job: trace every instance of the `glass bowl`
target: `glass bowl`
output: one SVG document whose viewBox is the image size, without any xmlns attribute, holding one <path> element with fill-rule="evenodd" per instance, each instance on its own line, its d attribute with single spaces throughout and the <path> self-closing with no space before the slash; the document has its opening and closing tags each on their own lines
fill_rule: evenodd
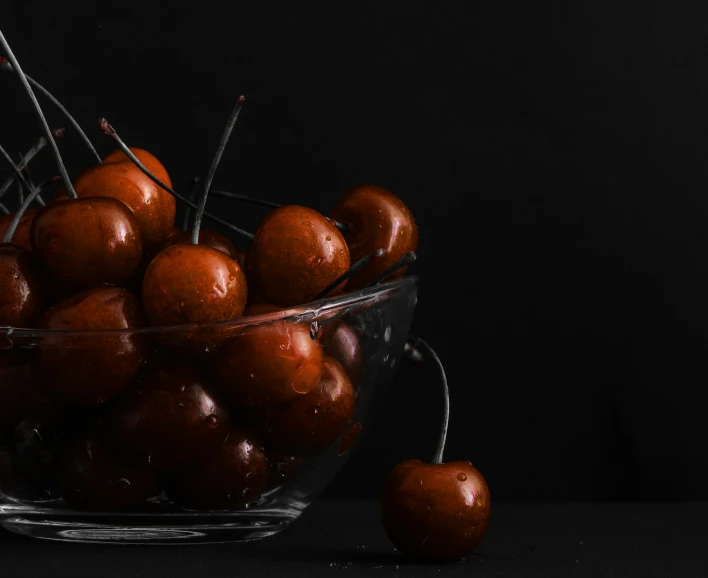
<svg viewBox="0 0 708 578">
<path fill-rule="evenodd" d="M 201 543 L 254 540 L 276 534 L 295 521 L 318 496 L 348 458 L 388 388 L 405 345 L 417 298 L 417 279 L 410 276 L 345 295 L 279 311 L 212 324 L 132 330 L 77 332 L 0 328 L 0 524 L 9 531 L 40 538 L 68 541 L 116 543 Z M 225 399 L 214 373 L 227 348 L 282 324 L 321 344 L 332 383 L 346 381 L 350 400 L 346 409 L 331 400 L 337 396 L 323 389 L 316 403 L 301 402 L 313 393 L 300 394 L 286 401 L 250 400 L 238 403 Z M 276 349 L 269 360 L 276 367 L 282 354 Z M 162 376 L 144 385 L 145 374 Z M 176 394 L 153 393 L 177 387 Z M 171 428 L 165 436 L 165 424 L 182 424 Z M 233 365 L 229 378 L 242 368 Z"/>
</svg>

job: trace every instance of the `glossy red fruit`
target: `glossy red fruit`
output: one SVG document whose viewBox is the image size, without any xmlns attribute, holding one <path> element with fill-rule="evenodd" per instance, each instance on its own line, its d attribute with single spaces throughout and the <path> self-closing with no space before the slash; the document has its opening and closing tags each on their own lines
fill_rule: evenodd
<svg viewBox="0 0 708 578">
<path fill-rule="evenodd" d="M 361 342 L 362 338 L 361 332 L 349 323 L 344 322 L 336 325 L 334 331 L 323 331 L 322 342 L 324 352 L 338 361 L 346 371 L 356 389 L 362 374 L 364 362 Z M 330 328 L 327 325 L 325 329 Z"/>
<path fill-rule="evenodd" d="M 12 243 L 19 245 L 31 251 L 30 234 L 31 226 L 34 218 L 40 209 L 27 209 L 23 214 L 16 230 L 13 236 Z M 15 215 L 14 212 L 10 214 L 0 216 L 0 242 L 2 241 Z"/>
<path fill-rule="evenodd" d="M 344 432 L 350 422 L 354 412 L 355 401 L 353 388 L 349 379 L 341 365 L 331 358 L 325 356 L 323 377 L 312 391 L 287 403 L 269 406 L 255 406 L 246 413 L 247 418 L 262 433 L 270 447 L 277 451 L 292 455 L 307 457 L 323 452 L 335 443 Z"/>
<path fill-rule="evenodd" d="M 199 233 L 199 245 L 208 246 L 223 252 L 232 258 L 238 261 L 237 257 L 238 255 L 236 248 L 233 245 L 226 237 L 215 232 L 205 229 L 201 229 Z M 163 245 L 163 249 L 169 246 L 180 244 L 191 244 L 192 231 L 177 231 L 171 235 Z"/>
<path fill-rule="evenodd" d="M 106 198 L 88 198 L 59 202 L 48 206 L 35 217 L 32 225 L 31 240 L 33 253 L 49 276 L 68 289 L 79 290 L 97 286 L 104 283 L 120 285 L 132 277 L 138 269 L 142 256 L 142 240 L 137 221 L 129 209 L 118 200 Z"/>
<path fill-rule="evenodd" d="M 345 237 L 353 263 L 383 248 L 384 254 L 380 257 L 373 259 L 366 267 L 350 278 L 347 289 L 351 291 L 361 288 L 374 279 L 387 268 L 392 265 L 406 253 L 417 249 L 418 241 L 418 229 L 410 210 L 397 196 L 384 188 L 372 185 L 361 185 L 346 191 L 338 201 L 330 216 L 349 227 Z M 403 276 L 405 269 L 401 269 L 390 277 L 392 278 Z"/>
<path fill-rule="evenodd" d="M 351 425 L 342 438 L 338 450 L 338 455 L 343 455 L 349 451 L 358 439 L 361 433 L 362 427 L 360 422 L 356 422 Z"/>
<path fill-rule="evenodd" d="M 324 356 L 319 341 L 311 339 L 307 323 L 284 320 L 276 320 L 249 327 L 227 341 L 221 350 L 215 363 L 214 374 L 216 383 L 225 398 L 232 404 L 238 406 L 279 403 L 295 399 L 313 390 L 322 378 Z M 249 309 L 269 312 L 270 306 L 257 306 Z"/>
<path fill-rule="evenodd" d="M 109 197 L 121 201 L 134 213 L 140 228 L 144 248 L 147 253 L 153 248 L 166 240 L 174 224 L 176 212 L 175 200 L 172 195 L 160 187 L 131 163 L 117 162 L 95 166 L 83 172 L 73 183 L 79 198 Z"/>
<path fill-rule="evenodd" d="M 350 267 L 350 256 L 345 240 L 334 224 L 318 212 L 305 207 L 291 205 L 277 208 L 270 212 L 259 226 L 247 255 L 247 272 L 250 282 L 252 277 L 256 289 L 266 301 L 283 306 L 289 306 L 308 303 Z"/>
<path fill-rule="evenodd" d="M 218 452 L 182 471 L 175 474 L 166 487 L 167 495 L 178 505 L 188 509 L 202 510 L 207 509 L 225 510 L 241 508 L 258 499 L 268 486 L 269 478 L 269 466 L 267 458 L 258 439 L 249 431 L 241 427 L 233 427 L 227 439 Z"/>
<path fill-rule="evenodd" d="M 158 470 L 167 471 L 176 471 L 185 467 L 196 459 L 202 459 L 218 450 L 229 432 L 230 417 L 228 412 L 209 391 L 209 386 L 204 378 L 189 365 L 176 363 L 148 369 L 138 380 L 115 404 L 108 419 L 110 435 L 117 448 L 127 452 Z"/>
<path fill-rule="evenodd" d="M 29 418 L 37 419 L 45 423 L 57 423 L 63 413 L 63 405 L 52 398 L 38 385 L 34 370 L 35 360 L 31 352 L 11 349 L 6 351 L 0 351 L 0 432 L 7 432 L 12 430 L 22 421 Z"/>
<path fill-rule="evenodd" d="M 142 299 L 152 325 L 163 326 L 223 321 L 240 317 L 245 307 L 247 296 L 246 279 L 238 263 L 221 251 L 204 245 L 180 244 L 168 247 L 156 256 L 146 270 L 142 288 Z"/>
<path fill-rule="evenodd" d="M 34 328 L 44 308 L 45 301 L 42 276 L 37 263 L 31 252 L 21 246 L 10 243 L 1 243 L 0 248 L 0 326 L 7 326 L 17 328 Z"/>
<path fill-rule="evenodd" d="M 381 501 L 382 523 L 390 539 L 404 556 L 420 560 L 449 562 L 456 561 L 471 553 L 481 541 L 488 529 L 491 507 L 490 492 L 482 475 L 469 462 L 459 461 L 442 464 L 429 464 L 416 460 L 409 460 L 397 465 L 385 481 Z"/>
<path fill-rule="evenodd" d="M 147 351 L 146 337 L 142 334 L 108 331 L 110 330 L 139 328 L 145 325 L 145 316 L 138 300 L 126 290 L 118 287 L 99 287 L 82 292 L 52 306 L 43 317 L 41 326 L 47 329 L 78 332 L 45 336 L 38 347 L 39 370 L 46 387 L 63 399 L 72 404 L 88 407 L 101 404 L 112 398 L 130 383 L 140 369 Z"/>
<path fill-rule="evenodd" d="M 129 147 L 130 150 L 147 169 L 163 183 L 172 189 L 172 183 L 167 171 L 162 163 L 156 157 L 146 150 L 136 147 Z M 103 158 L 103 163 L 126 163 L 133 164 L 126 154 L 118 148 Z"/>
<path fill-rule="evenodd" d="M 135 463 L 114 451 L 108 443 L 92 434 L 86 434 L 70 441 L 63 449 L 63 458 L 59 476 L 59 493 L 69 507 L 80 510 L 97 511 L 121 511 L 139 509 L 146 500 L 159 492 L 158 473 L 147 465 Z"/>
</svg>

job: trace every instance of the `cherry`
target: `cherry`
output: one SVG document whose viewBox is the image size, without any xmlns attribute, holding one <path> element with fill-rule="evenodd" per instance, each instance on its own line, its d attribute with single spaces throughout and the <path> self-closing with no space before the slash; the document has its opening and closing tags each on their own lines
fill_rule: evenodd
<svg viewBox="0 0 708 578">
<path fill-rule="evenodd" d="M 270 470 L 269 479 L 269 487 L 274 488 L 284 484 L 295 476 L 299 470 L 303 462 L 303 457 L 291 456 L 276 452 L 268 452 L 267 457 Z"/>
<path fill-rule="evenodd" d="M 228 412 L 209 392 L 209 385 L 203 377 L 189 365 L 176 363 L 158 366 L 148 370 L 139 378 L 136 384 L 117 400 L 107 420 L 111 437 L 117 443 L 142 461 L 161 471 L 178 471 L 197 458 L 203 458 L 217 451 L 228 434 L 230 418 Z"/>
<path fill-rule="evenodd" d="M 34 367 L 34 358 L 29 351 L 17 351 L 13 349 L 6 351 L 0 351 L 0 431 L 8 431 L 13 429 L 23 420 L 29 418 L 39 419 L 44 423 L 56 423 L 62 414 L 63 407 L 48 395 L 39 385 L 35 376 Z"/>
<path fill-rule="evenodd" d="M 349 376 L 355 388 L 359 381 L 363 368 L 364 363 L 361 342 L 362 336 L 360 331 L 349 323 L 343 322 L 341 323 L 333 323 L 326 326 L 321 339 L 323 348 L 325 354 L 334 358 L 341 364 Z M 331 328 L 331 331 L 326 331 Z"/>
<path fill-rule="evenodd" d="M 142 254 L 142 240 L 137 220 L 128 208 L 118 200 L 110 198 L 83 198 L 76 200 L 62 201 L 51 204 L 34 217 L 31 230 L 31 240 L 33 252 L 49 275 L 63 286 L 75 290 L 93 287 L 103 283 L 121 285 L 134 275 L 140 265 Z"/>
<path fill-rule="evenodd" d="M 31 252 L 21 246 L 10 243 L 0 243 L 0 250 L 0 297 L 0 326 L 6 326 L 18 328 L 31 328 L 35 326 L 44 306 L 44 299 L 42 287 L 42 277 L 37 263 Z"/>
<path fill-rule="evenodd" d="M 149 152 L 143 149 L 135 147 L 130 147 L 130 151 L 154 174 L 163 182 L 171 187 L 172 183 L 165 167 L 157 158 Z M 133 164 L 130 159 L 121 149 L 117 149 L 102 159 L 104 163 L 124 163 Z"/>
<path fill-rule="evenodd" d="M 241 427 L 232 427 L 226 440 L 218 452 L 176 474 L 166 485 L 167 496 L 181 507 L 188 509 L 236 509 L 241 508 L 258 499 L 268 486 L 269 478 L 269 463 L 258 439 L 249 431 Z"/>
<path fill-rule="evenodd" d="M 445 415 L 441 437 L 433 462 L 429 464 L 416 460 L 408 460 L 396 466 L 385 481 L 381 498 L 381 509 L 382 523 L 390 539 L 403 555 L 420 560 L 449 562 L 459 560 L 474 550 L 483 538 L 488 528 L 491 506 L 491 499 L 488 487 L 482 475 L 470 462 L 460 461 L 442 463 L 449 418 L 449 394 L 444 369 L 437 355 L 424 341 L 417 339 L 413 345 L 421 346 L 434 358 L 440 369 L 445 395 Z"/>
<path fill-rule="evenodd" d="M 152 260 L 146 271 L 142 288 L 143 302 L 153 325 L 175 325 L 189 323 L 204 323 L 229 320 L 241 316 L 247 301 L 247 285 L 245 276 L 239 264 L 225 253 L 212 247 L 199 244 L 200 229 L 212 180 L 234 125 L 239 115 L 244 99 L 240 97 L 230 117 L 208 172 L 203 192 L 195 217 L 190 244 L 176 244 L 167 247 Z"/>
<path fill-rule="evenodd" d="M 147 251 L 166 240 L 175 222 L 176 206 L 174 198 L 168 193 L 157 186 L 136 167 L 128 162 L 112 162 L 90 168 L 79 175 L 74 183 L 77 195 L 82 198 L 101 197 L 115 198 L 125 204 L 135 216 L 139 225 L 144 247 Z"/>
<path fill-rule="evenodd" d="M 47 336 L 38 348 L 38 355 L 40 374 L 46 387 L 63 399 L 78 406 L 92 406 L 104 403 L 117 394 L 130 383 L 143 363 L 147 349 L 145 336 L 139 333 L 114 332 L 110 331 L 138 328 L 145 325 L 144 313 L 138 300 L 126 290 L 118 287 L 100 287 L 84 291 L 59 302 L 47 310 L 42 319 L 41 326 L 48 329 L 77 332 L 57 337 Z"/>
<path fill-rule="evenodd" d="M 152 325 L 157 326 L 203 323 L 228 320 L 241 316 L 246 303 L 247 293 L 246 279 L 238 263 L 223 252 L 205 245 L 179 244 L 167 247 L 152 260 L 145 273 L 142 288 L 142 299 Z"/>
<path fill-rule="evenodd" d="M 201 229 L 199 233 L 199 245 L 211 247 L 223 252 L 233 259 L 237 261 L 242 268 L 243 268 L 238 258 L 240 253 L 229 240 L 229 239 L 222 235 L 213 231 Z M 163 249 L 169 246 L 180 244 L 189 244 L 191 237 L 191 231 L 183 231 L 177 230 L 167 239 L 163 246 Z"/>
<path fill-rule="evenodd" d="M 59 494 L 70 507 L 82 510 L 99 510 L 112 511 L 129 510 L 139 508 L 149 498 L 157 494 L 159 490 L 157 471 L 144 464 L 136 464 L 118 453 L 104 440 L 93 433 L 84 433 L 69 441 L 63 448 L 62 455 L 63 459 L 59 475 Z"/>
<path fill-rule="evenodd" d="M 255 406 L 245 410 L 245 417 L 260 431 L 273 449 L 287 454 L 306 457 L 312 456 L 322 452 L 330 447 L 344 431 L 353 416 L 355 400 L 352 386 L 348 376 L 340 364 L 330 357 L 325 357 L 323 377 L 313 390 L 287 403 L 269 406 Z"/>
<path fill-rule="evenodd" d="M 34 218 L 38 213 L 40 209 L 28 209 L 23 214 L 13 237 L 13 243 L 21 246 L 30 251 L 31 251 L 30 234 L 31 226 Z M 0 239 L 4 238 L 11 224 L 15 214 L 11 214 L 0 216 Z"/>
<path fill-rule="evenodd" d="M 275 209 L 268 214 L 258 228 L 247 256 L 247 272 L 250 280 L 252 276 L 257 291 L 268 301 L 283 306 L 289 306 L 307 303 L 311 301 L 349 268 L 350 258 L 346 243 L 336 226 L 317 211 L 302 206 L 290 205 Z"/>
<path fill-rule="evenodd" d="M 358 439 L 361 433 L 362 427 L 360 422 L 356 422 L 351 424 L 349 428 L 342 438 L 338 450 L 338 455 L 343 455 L 351 449 Z"/>
<path fill-rule="evenodd" d="M 372 261 L 370 265 L 352 277 L 348 285 L 348 290 L 352 291 L 363 287 L 388 267 L 402 257 L 404 253 L 415 251 L 418 243 L 418 230 L 414 218 L 404 203 L 396 196 L 384 188 L 372 185 L 361 185 L 346 191 L 338 201 L 331 214 L 333 218 L 345 224 L 348 230 L 345 236 L 352 260 L 356 261 L 382 248 L 384 252 L 382 257 Z M 399 276 L 403 274 L 402 268 L 395 275 Z"/>
<path fill-rule="evenodd" d="M 319 342 L 311 339 L 308 324 L 281 319 L 248 327 L 227 341 L 220 352 L 215 364 L 214 373 L 217 385 L 228 401 L 237 406 L 270 403 L 280 403 L 297 398 L 312 391 L 319 383 L 323 373 L 324 356 Z M 270 305 L 249 306 L 248 314 L 268 313 L 278 309 Z"/>
</svg>

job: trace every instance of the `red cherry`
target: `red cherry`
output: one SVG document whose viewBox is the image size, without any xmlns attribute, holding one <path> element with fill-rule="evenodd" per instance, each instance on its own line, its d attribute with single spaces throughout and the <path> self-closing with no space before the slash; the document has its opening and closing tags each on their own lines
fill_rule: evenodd
<svg viewBox="0 0 708 578">
<path fill-rule="evenodd" d="M 491 506 L 491 500 L 489 490 L 483 477 L 469 462 L 459 461 L 442 464 L 427 464 L 417 460 L 409 460 L 398 465 L 391 473 L 385 482 L 381 500 L 382 523 L 390 539 L 402 554 L 415 559 L 433 561 L 456 561 L 471 553 L 481 541 L 488 529 Z"/>
<path fill-rule="evenodd" d="M 114 451 L 107 442 L 92 434 L 85 434 L 71 441 L 64 447 L 62 464 L 59 477 L 59 491 L 61 496 L 70 507 L 82 510 L 115 511 L 138 509 L 149 498 L 159 493 L 158 473 L 147 465 L 134 463 Z"/>
<path fill-rule="evenodd" d="M 187 469 L 175 474 L 167 485 L 166 492 L 173 501 L 184 508 L 193 509 L 239 509 L 258 499 L 268 486 L 269 478 L 269 466 L 267 458 L 257 438 L 250 432 L 240 427 L 233 427 L 219 451 Z"/>
<path fill-rule="evenodd" d="M 39 209 L 29 209 L 24 212 L 12 239 L 13 243 L 21 246 L 31 251 L 30 232 L 33 220 L 39 211 Z M 14 212 L 10 214 L 0 216 L 0 240 L 3 239 L 15 215 Z"/>
<path fill-rule="evenodd" d="M 149 369 L 115 404 L 108 419 L 112 440 L 122 448 L 156 469 L 166 471 L 176 471 L 185 467 L 197 458 L 202 459 L 218 450 L 229 432 L 230 415 L 209 392 L 207 382 L 190 365 L 174 364 L 167 366 L 159 366 Z"/>
<path fill-rule="evenodd" d="M 396 262 L 406 253 L 417 250 L 418 238 L 418 229 L 411 212 L 397 196 L 384 188 L 372 185 L 361 185 L 348 190 L 339 199 L 332 212 L 332 218 L 345 224 L 349 230 L 345 235 L 352 261 L 356 261 L 382 248 L 384 252 L 382 256 L 372 260 L 370 264 L 350 279 L 347 288 L 352 291 L 363 287 Z M 401 276 L 405 269 L 400 269 L 394 276 Z"/>
<path fill-rule="evenodd" d="M 74 184 L 77 194 L 81 198 L 105 197 L 114 198 L 124 203 L 134 214 L 138 222 L 145 250 L 147 251 L 166 240 L 175 222 L 176 210 L 175 200 L 169 193 L 158 186 L 132 163 L 114 162 L 90 168 L 79 175 Z"/>
<path fill-rule="evenodd" d="M 50 424 L 58 421 L 62 413 L 62 406 L 44 392 L 37 382 L 34 370 L 35 359 L 28 351 L 17 351 L 13 350 L 0 351 L 0 417 L 0 431 L 8 431 L 13 429 L 23 420 L 31 418 Z"/>
<path fill-rule="evenodd" d="M 153 326 L 162 326 L 223 321 L 240 317 L 246 304 L 247 292 L 246 279 L 238 263 L 223 252 L 208 246 L 188 244 L 180 244 L 167 247 L 152 260 L 145 273 L 142 289 L 143 303 Z"/>
<path fill-rule="evenodd" d="M 107 330 L 137 328 L 145 325 L 145 316 L 138 300 L 126 290 L 118 287 L 98 287 L 72 296 L 51 307 L 44 315 L 41 326 L 49 329 L 76 332 L 69 335 L 48 336 L 38 348 L 39 369 L 45 386 L 70 403 L 82 406 L 91 406 L 104 403 L 121 391 L 135 377 L 146 355 L 145 336 L 140 334 L 113 333 Z"/>
<path fill-rule="evenodd" d="M 355 402 L 354 393 L 350 380 L 341 365 L 331 358 L 324 357 L 324 370 L 321 380 L 312 391 L 287 403 L 265 407 L 257 406 L 249 409 L 246 414 L 251 423 L 261 431 L 274 450 L 293 455 L 308 457 L 322 452 L 330 447 L 345 430 L 353 415 Z"/>
<path fill-rule="evenodd" d="M 350 267 L 350 257 L 345 240 L 334 224 L 316 211 L 305 207 L 291 205 L 278 208 L 270 212 L 258 227 L 247 257 L 249 281 L 252 277 L 257 291 L 269 302 L 284 306 L 308 303 Z"/>
<path fill-rule="evenodd" d="M 156 157 L 146 150 L 136 147 L 129 147 L 129 150 L 139 159 L 141 163 L 161 181 L 171 188 L 172 183 L 165 167 Z M 132 164 L 132 162 L 126 154 L 118 148 L 103 158 L 103 163 L 119 163 L 123 162 Z"/>
<path fill-rule="evenodd" d="M 142 255 L 142 241 L 137 221 L 129 209 L 122 202 L 108 198 L 84 198 L 54 203 L 48 206 L 35 217 L 32 225 L 31 238 L 33 252 L 48 274 L 66 288 L 77 290 L 104 284 L 123 284 L 137 271 Z"/>
<path fill-rule="evenodd" d="M 362 429 L 361 422 L 354 422 L 350 427 L 344 435 L 341 440 L 338 450 L 338 455 L 343 455 L 348 452 L 358 439 Z"/>
<path fill-rule="evenodd" d="M 295 399 L 313 390 L 319 383 L 323 373 L 323 353 L 319 341 L 310 339 L 309 324 L 282 320 L 246 327 L 243 332 L 229 339 L 220 351 L 214 371 L 216 382 L 227 400 L 236 406 L 270 403 L 279 403 Z M 250 306 L 250 311 L 269 312 L 271 305 Z"/>
<path fill-rule="evenodd" d="M 42 276 L 35 258 L 30 251 L 18 245 L 11 243 L 0 243 L 0 250 L 0 314 L 0 326 L 6 326 L 18 328 L 31 328 L 35 326 L 42 312 L 45 301 L 42 288 Z"/>
<path fill-rule="evenodd" d="M 338 323 L 336 321 L 325 326 L 322 337 L 322 343 L 325 354 L 331 356 L 339 362 L 348 374 L 355 388 L 356 388 L 362 373 L 364 360 L 361 343 L 362 336 L 359 330 L 354 327 L 350 324 L 345 322 Z"/>
</svg>

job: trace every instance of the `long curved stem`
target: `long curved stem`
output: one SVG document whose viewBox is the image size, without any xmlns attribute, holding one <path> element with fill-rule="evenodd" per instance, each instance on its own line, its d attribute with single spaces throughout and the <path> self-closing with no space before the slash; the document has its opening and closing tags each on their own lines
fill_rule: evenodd
<svg viewBox="0 0 708 578">
<path fill-rule="evenodd" d="M 42 136 L 38 140 L 25 154 L 17 165 L 17 168 L 22 171 L 26 169 L 35 156 L 46 147 L 47 143 L 46 138 Z M 14 176 L 8 177 L 0 188 L 0 198 L 5 194 L 15 180 Z M 52 130 L 52 134 L 58 138 L 63 137 L 66 129 L 60 128 Z M 27 182 L 32 186 L 31 180 L 27 177 Z"/>
<path fill-rule="evenodd" d="M 367 255 L 352 265 L 346 272 L 341 275 L 321 291 L 313 300 L 314 301 L 325 297 L 342 283 L 358 272 L 370 262 L 373 257 L 379 257 L 383 255 L 383 249 L 380 249 L 371 254 Z"/>
<path fill-rule="evenodd" d="M 189 207 L 193 209 L 198 209 L 197 205 L 169 187 L 148 170 L 121 139 L 115 130 L 105 118 L 99 120 L 99 128 L 107 135 L 114 139 L 121 151 L 148 177 L 159 186 Z M 205 211 L 204 216 L 250 240 L 254 239 L 254 235 L 227 222 Z"/>
<path fill-rule="evenodd" d="M 15 176 L 21 184 L 30 193 L 32 192 L 32 188 L 27 181 L 21 171 L 4 148 L 0 145 L 0 157 L 2 157 Z"/>
<path fill-rule="evenodd" d="M 433 349 L 423 340 L 413 336 L 411 339 L 415 347 L 422 347 L 434 360 L 438 366 L 440 372 L 444 395 L 444 407 L 443 422 L 440 437 L 438 443 L 432 462 L 434 464 L 441 464 L 443 461 L 443 456 L 445 448 L 449 422 L 450 407 L 449 388 L 443 364 Z"/>
<path fill-rule="evenodd" d="M 41 93 L 56 106 L 72 125 L 91 152 L 97 160 L 99 164 L 103 164 L 103 161 L 86 134 L 82 129 L 78 123 L 66 108 L 46 89 L 31 77 L 27 75 L 26 76 L 28 83 Z M 0 64 L 2 64 L 2 57 L 0 57 Z M 6 67 L 11 71 L 12 71 L 12 67 Z"/>
<path fill-rule="evenodd" d="M 274 202 L 263 200 L 253 197 L 245 195 L 231 193 L 226 191 L 220 190 L 213 190 L 209 193 L 214 196 L 222 197 L 254 204 L 256 204 L 273 208 L 278 208 L 282 206 L 281 204 Z"/>
<path fill-rule="evenodd" d="M 10 243 L 21 220 L 26 211 L 34 200 L 39 196 L 44 187 L 57 181 L 58 177 L 53 177 L 33 189 L 28 196 L 27 196 L 15 215 L 9 226 L 3 239 L 3 243 Z"/>
<path fill-rule="evenodd" d="M 67 191 L 71 199 L 76 199 L 77 195 L 74 189 L 63 162 L 58 148 L 44 115 L 31 87 L 3 33 L 0 30 L 0 46 L 6 54 L 7 59 L 9 60 L 15 73 L 20 80 L 24 88 L 34 107 L 35 113 L 44 131 L 45 135 L 53 150 L 57 166 Z"/>
<path fill-rule="evenodd" d="M 240 96 L 232 112 L 226 125 L 217 149 L 213 158 L 206 177 L 203 191 L 199 206 L 195 214 L 192 235 L 192 244 L 198 244 L 200 228 L 206 205 L 211 185 L 216 171 L 233 129 L 242 109 L 245 100 L 245 96 Z"/>
<path fill-rule="evenodd" d="M 192 181 L 189 197 L 190 201 L 194 202 L 198 189 L 199 177 L 195 177 Z M 190 207 L 186 207 L 183 222 L 183 231 L 187 231 L 189 229 L 191 220 L 191 213 L 192 211 Z"/>
<path fill-rule="evenodd" d="M 6 215 L 10 214 L 10 210 L 2 203 L 0 201 L 0 211 Z"/>
</svg>

